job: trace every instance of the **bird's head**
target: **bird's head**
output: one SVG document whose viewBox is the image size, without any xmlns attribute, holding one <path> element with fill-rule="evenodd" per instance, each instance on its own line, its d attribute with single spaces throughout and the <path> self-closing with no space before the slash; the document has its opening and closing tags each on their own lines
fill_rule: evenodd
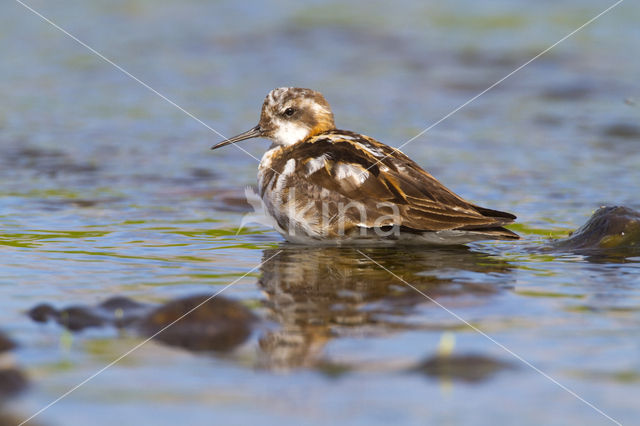
<svg viewBox="0 0 640 426">
<path fill-rule="evenodd" d="M 274 89 L 267 95 L 263 104 L 259 124 L 248 131 L 227 139 L 212 147 L 213 150 L 226 145 L 247 139 L 259 137 L 270 139 L 273 143 L 283 146 L 293 145 L 315 135 L 335 128 L 333 114 L 328 103 L 321 93 L 309 89 L 288 87 Z"/>
</svg>

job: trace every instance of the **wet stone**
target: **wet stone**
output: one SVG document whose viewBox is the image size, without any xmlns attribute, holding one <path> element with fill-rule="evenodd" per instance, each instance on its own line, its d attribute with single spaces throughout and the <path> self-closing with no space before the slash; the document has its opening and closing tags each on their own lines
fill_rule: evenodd
<svg viewBox="0 0 640 426">
<path fill-rule="evenodd" d="M 99 305 L 100 308 L 108 310 L 115 310 L 120 309 L 129 311 L 130 310 L 144 309 L 147 305 L 134 301 L 125 297 L 120 296 L 116 296 L 106 300 Z"/>
<path fill-rule="evenodd" d="M 16 346 L 14 342 L 5 335 L 4 334 L 0 332 L 0 353 L 8 351 L 12 349 Z"/>
<path fill-rule="evenodd" d="M 611 206 L 598 209 L 588 220 L 585 224 L 575 231 L 567 238 L 553 242 L 552 247 L 564 249 L 600 251 L 615 250 L 621 252 L 637 253 L 640 249 L 640 212 L 624 206 Z"/>
<path fill-rule="evenodd" d="M 0 411 L 0 426 L 13 426 L 18 425 L 24 420 L 24 416 L 18 416 L 12 413 L 8 413 Z M 39 424 L 34 419 L 28 423 L 31 426 L 35 426 Z"/>
<path fill-rule="evenodd" d="M 5 333 L 0 332 L 0 403 L 6 399 L 17 394 L 26 388 L 28 383 L 26 377 L 22 371 L 12 365 L 12 361 L 6 352 L 16 347 L 15 343 L 4 334 Z"/>
<path fill-rule="evenodd" d="M 23 372 L 15 368 L 0 368 L 0 402 L 21 392 L 26 388 L 28 383 L 26 377 Z"/>
<path fill-rule="evenodd" d="M 53 320 L 72 331 L 78 331 L 90 327 L 102 326 L 106 321 L 89 308 L 75 306 L 69 307 L 59 311 L 47 304 L 40 304 L 30 310 L 28 314 L 34 321 L 43 323 Z"/>
<path fill-rule="evenodd" d="M 104 318 L 90 310 L 90 308 L 80 307 L 70 307 L 65 309 L 64 309 L 58 313 L 57 320 L 60 324 L 72 331 L 77 331 L 92 327 L 96 327 L 104 325 L 106 322 Z"/>
<path fill-rule="evenodd" d="M 107 325 L 112 325 L 118 327 L 124 327 L 141 318 L 142 315 L 152 309 L 150 305 L 145 305 L 123 297 L 114 297 L 107 300 L 95 307 L 77 306 L 73 306 L 58 310 L 46 303 L 38 305 L 31 309 L 28 313 L 31 319 L 37 322 L 43 322 L 54 321 L 72 331 L 78 331 L 92 327 L 99 327 Z"/>
<path fill-rule="evenodd" d="M 479 383 L 487 380 L 491 378 L 501 371 L 516 369 L 512 364 L 496 359 L 480 355 L 469 354 L 467 355 L 436 355 L 426 360 L 417 366 L 414 371 L 423 373 L 432 378 L 454 380 L 469 383 Z"/>
<path fill-rule="evenodd" d="M 223 351 L 230 350 L 242 343 L 250 336 L 256 318 L 248 308 L 238 302 L 219 296 L 210 299 L 210 295 L 201 295 L 174 300 L 160 306 L 140 303 L 124 297 L 113 297 L 95 306 L 73 306 L 58 310 L 48 304 L 39 304 L 27 313 L 36 322 L 54 321 L 71 331 L 80 331 L 87 328 L 109 326 L 119 328 L 129 327 L 144 336 L 152 337 L 169 345 L 178 346 L 195 351 Z"/>
<path fill-rule="evenodd" d="M 117 296 L 108 299 L 100 304 L 98 307 L 104 317 L 108 318 L 108 322 L 119 328 L 125 327 L 136 322 L 153 308 L 152 306 L 134 301 L 125 297 Z"/>
<path fill-rule="evenodd" d="M 214 298 L 204 295 L 185 298 L 170 302 L 154 310 L 139 323 L 138 328 L 143 335 L 150 336 L 169 345 L 182 347 L 194 351 L 225 351 L 230 350 L 243 343 L 251 333 L 253 323 L 256 319 L 249 309 L 235 301 L 218 296 Z"/>
<path fill-rule="evenodd" d="M 49 304 L 44 303 L 36 306 L 29 310 L 27 314 L 32 320 L 36 322 L 45 323 L 51 320 L 56 320 L 58 316 L 58 311 Z"/>
</svg>

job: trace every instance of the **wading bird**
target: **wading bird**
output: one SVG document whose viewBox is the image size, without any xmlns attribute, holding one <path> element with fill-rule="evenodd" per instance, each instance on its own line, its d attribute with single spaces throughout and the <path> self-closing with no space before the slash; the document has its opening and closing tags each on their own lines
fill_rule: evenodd
<svg viewBox="0 0 640 426">
<path fill-rule="evenodd" d="M 400 151 L 359 133 L 336 129 L 330 105 L 319 92 L 302 88 L 276 88 L 267 95 L 263 104 L 259 124 L 245 132 L 212 146 L 212 150 L 250 138 L 267 138 L 273 143 L 260 160 L 258 175 L 258 189 L 267 215 L 272 218 L 275 227 L 288 241 L 305 244 L 366 244 L 399 243 L 443 245 L 455 245 L 481 240 L 516 240 L 520 237 L 502 226 L 513 222 L 516 217 L 512 214 L 477 206 L 456 195 Z"/>
</svg>

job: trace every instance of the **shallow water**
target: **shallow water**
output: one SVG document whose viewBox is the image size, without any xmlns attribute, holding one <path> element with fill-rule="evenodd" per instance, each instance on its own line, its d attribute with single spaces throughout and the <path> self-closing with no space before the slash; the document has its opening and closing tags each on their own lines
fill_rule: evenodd
<svg viewBox="0 0 640 426">
<path fill-rule="evenodd" d="M 522 242 L 471 244 L 467 249 L 368 249 L 302 248 L 283 244 L 280 235 L 259 226 L 237 230 L 245 212 L 244 187 L 255 184 L 256 161 L 238 149 L 208 150 L 220 137 L 74 42 L 15 2 L 0 5 L 0 210 L 0 329 L 19 345 L 9 355 L 30 380 L 29 389 L 1 406 L 0 413 L 13 419 L 23 420 L 143 340 L 141 335 L 105 326 L 71 334 L 58 325 L 33 323 L 25 312 L 44 301 L 60 309 L 70 305 L 95 305 L 117 294 L 148 304 L 217 291 L 234 282 L 223 294 L 247 305 L 261 319 L 248 340 L 231 354 L 194 353 L 151 341 L 41 414 L 36 424 L 195 424 L 255 422 L 284 425 L 306 423 L 607 424 L 606 418 L 443 309 L 439 303 L 621 423 L 637 420 L 640 385 L 640 256 L 604 257 L 536 250 L 550 237 L 565 237 L 603 203 L 639 209 L 640 143 L 637 46 L 640 6 L 627 1 L 402 149 L 458 194 L 485 206 L 517 213 Z M 445 4 L 358 2 L 323 4 L 319 2 L 260 2 L 73 1 L 60 8 L 39 0 L 29 4 L 223 134 L 231 135 L 255 126 L 261 101 L 270 88 L 285 85 L 311 87 L 323 92 L 332 105 L 338 126 L 362 132 L 397 147 L 610 5 L 606 2 L 449 2 Z M 486 373 L 474 381 L 460 369 L 433 361 L 443 348 Z M 258 158 L 267 146 L 265 141 L 249 141 L 242 146 Z M 428 296 L 418 293 L 367 258 L 375 260 Z"/>
</svg>

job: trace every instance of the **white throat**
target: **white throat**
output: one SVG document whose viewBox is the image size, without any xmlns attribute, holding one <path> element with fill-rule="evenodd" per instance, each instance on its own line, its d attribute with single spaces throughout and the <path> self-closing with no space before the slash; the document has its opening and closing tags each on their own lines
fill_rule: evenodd
<svg viewBox="0 0 640 426">
<path fill-rule="evenodd" d="M 283 146 L 289 146 L 305 139 L 309 133 L 309 129 L 305 126 L 288 121 L 279 120 L 277 124 L 277 131 L 273 135 L 272 139 L 275 144 Z"/>
</svg>

